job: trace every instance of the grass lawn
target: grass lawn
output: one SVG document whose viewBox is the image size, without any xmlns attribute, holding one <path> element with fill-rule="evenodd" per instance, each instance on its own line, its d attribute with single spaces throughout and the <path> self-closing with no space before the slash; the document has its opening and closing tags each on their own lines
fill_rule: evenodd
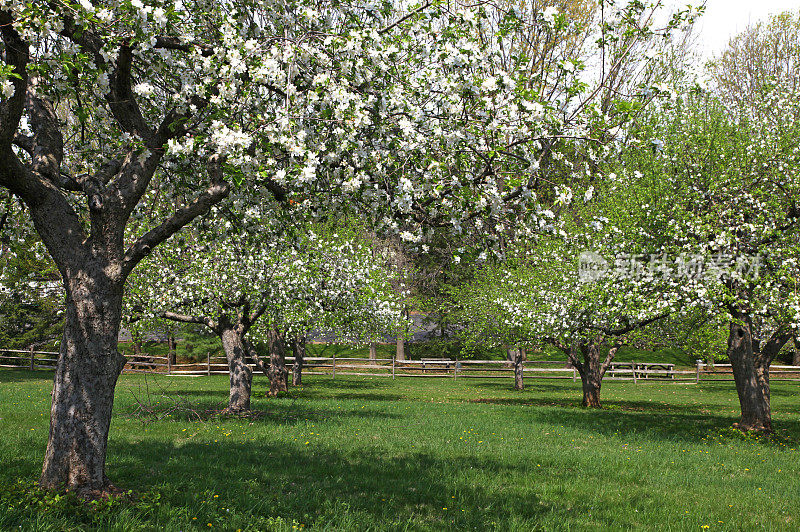
<svg viewBox="0 0 800 532">
<path fill-rule="evenodd" d="M 89 506 L 75 500 L 42 495 L 31 487 L 39 471 L 47 436 L 51 372 L 0 371 L 0 529 L 59 530 L 94 528 L 105 530 L 188 530 L 192 529 L 255 530 L 609 530 L 652 529 L 683 530 L 800 530 L 800 385 L 776 384 L 773 389 L 774 421 L 779 434 L 769 442 L 742 436 L 727 428 L 737 418 L 738 402 L 731 382 L 690 385 L 608 382 L 603 387 L 604 410 L 592 411 L 579 408 L 580 386 L 569 381 L 531 381 L 524 392 L 514 392 L 509 382 L 473 380 L 306 377 L 307 384 L 278 399 L 264 398 L 264 376 L 257 376 L 253 408 L 262 414 L 252 419 L 193 418 L 188 408 L 200 412 L 222 407 L 227 396 L 226 376 L 190 378 L 123 375 L 118 386 L 108 454 L 109 477 L 121 488 L 136 490 L 134 499 Z M 138 417 L 136 396 L 145 401 L 149 390 L 153 414 Z"/>
</svg>

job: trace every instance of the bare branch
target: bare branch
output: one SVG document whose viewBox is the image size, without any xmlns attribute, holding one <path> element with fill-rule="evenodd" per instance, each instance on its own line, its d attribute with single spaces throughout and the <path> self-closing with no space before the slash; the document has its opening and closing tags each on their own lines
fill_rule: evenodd
<svg viewBox="0 0 800 532">
<path fill-rule="evenodd" d="M 601 366 L 600 370 L 600 374 L 601 378 L 604 376 L 608 368 L 612 362 L 616 354 L 619 349 L 624 344 L 621 342 L 615 342 L 609 350 L 605 359 Z"/>
<path fill-rule="evenodd" d="M 269 377 L 268 368 L 267 364 L 262 361 L 253 345 L 247 338 L 243 338 L 243 343 L 249 357 L 252 358 L 257 367 L 263 372 L 265 376 Z"/>
</svg>

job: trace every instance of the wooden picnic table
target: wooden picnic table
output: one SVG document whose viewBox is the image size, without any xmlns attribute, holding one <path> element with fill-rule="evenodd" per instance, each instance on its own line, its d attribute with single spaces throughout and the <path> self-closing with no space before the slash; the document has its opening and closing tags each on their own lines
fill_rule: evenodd
<svg viewBox="0 0 800 532">
<path fill-rule="evenodd" d="M 629 370 L 636 373 L 636 377 L 641 378 L 668 378 L 675 379 L 674 370 L 675 364 L 671 363 L 658 363 L 636 362 L 612 362 L 610 366 L 610 370 Z M 663 371 L 664 373 L 651 374 L 650 371 Z"/>
</svg>

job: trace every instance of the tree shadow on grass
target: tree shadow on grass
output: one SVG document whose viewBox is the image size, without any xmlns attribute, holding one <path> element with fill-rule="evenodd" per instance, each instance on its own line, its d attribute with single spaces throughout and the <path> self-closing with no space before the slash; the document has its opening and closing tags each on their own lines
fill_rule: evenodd
<svg viewBox="0 0 800 532">
<path fill-rule="evenodd" d="M 507 476 L 531 471 L 526 464 L 511 465 L 490 459 L 470 461 L 470 476 L 464 476 L 461 462 L 439 459 L 425 453 L 406 453 L 401 456 L 360 448 L 358 453 L 301 444 L 271 444 L 256 442 L 249 444 L 156 443 L 145 446 L 116 441 L 111 447 L 114 480 L 124 487 L 129 484 L 141 489 L 156 487 L 165 494 L 171 505 L 188 509 L 189 515 L 204 523 L 225 517 L 227 508 L 234 514 L 249 515 L 254 529 L 262 529 L 269 517 L 293 518 L 309 527 L 344 529 L 363 528 L 368 525 L 373 529 L 512 529 L 511 523 L 526 522 L 530 531 L 545 514 L 564 514 L 564 519 L 575 510 L 546 504 L 535 495 L 529 486 L 519 485 L 510 492 L 491 491 L 474 480 L 486 474 Z"/>
<path fill-rule="evenodd" d="M 532 421 L 554 424 L 568 428 L 582 430 L 592 434 L 631 436 L 638 435 L 646 439 L 691 443 L 702 443 L 704 438 L 723 429 L 727 429 L 739 419 L 738 415 L 725 416 L 719 415 L 688 414 L 684 412 L 673 413 L 657 411 L 652 409 L 639 412 L 575 408 L 577 409 L 533 409 L 519 411 L 520 415 L 529 416 Z M 774 420 L 775 429 L 800 436 L 800 422 L 792 420 Z"/>
<path fill-rule="evenodd" d="M 524 378 L 525 391 L 560 391 L 562 392 L 576 389 L 580 392 L 580 380 L 574 383 L 569 379 L 557 379 L 563 384 L 552 384 L 553 379 L 547 379 L 551 382 L 543 381 L 542 379 Z M 477 380 L 469 382 L 471 385 L 480 388 L 486 388 L 497 391 L 510 392 L 519 392 L 513 388 L 514 381 L 513 376 L 509 376 L 508 379 Z"/>
<path fill-rule="evenodd" d="M 511 406 L 552 407 L 593 412 L 613 411 L 674 413 L 683 415 L 688 414 L 704 415 L 708 413 L 709 405 L 699 404 L 678 404 L 637 400 L 601 399 L 602 409 L 585 409 L 581 404 L 581 395 L 579 390 L 573 399 L 532 396 L 513 398 L 479 398 L 469 401 L 476 403 L 493 404 Z"/>
<path fill-rule="evenodd" d="M 310 381 L 304 376 L 304 383 L 301 388 L 308 391 L 323 390 L 335 390 L 352 389 L 359 390 L 382 389 L 391 388 L 391 382 L 362 377 L 357 379 L 352 378 L 336 379 L 329 377 L 314 375 Z"/>
<path fill-rule="evenodd" d="M 257 402 L 249 412 L 238 415 L 222 414 L 223 409 L 228 404 L 224 401 L 188 401 L 180 397 L 171 398 L 161 396 L 159 402 L 137 403 L 127 405 L 117 411 L 117 415 L 140 420 L 146 424 L 153 421 L 196 422 L 232 420 L 243 420 L 258 424 L 275 425 L 290 425 L 309 422 L 315 423 L 340 419 L 343 423 L 347 418 L 388 420 L 402 417 L 397 414 L 360 408 L 328 408 L 317 405 L 298 404 L 294 401 L 281 401 Z"/>
</svg>

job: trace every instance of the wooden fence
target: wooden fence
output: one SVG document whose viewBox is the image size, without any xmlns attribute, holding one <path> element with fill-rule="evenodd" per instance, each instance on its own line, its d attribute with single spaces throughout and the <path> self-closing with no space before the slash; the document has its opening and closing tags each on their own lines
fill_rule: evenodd
<svg viewBox="0 0 800 532">
<path fill-rule="evenodd" d="M 399 361 L 393 358 L 365 359 L 334 357 L 305 357 L 303 371 L 304 375 L 348 375 L 399 378 L 411 377 L 434 378 L 482 378 L 513 379 L 514 369 L 509 361 L 493 360 L 465 360 L 431 359 Z M 694 368 L 676 368 L 673 363 L 613 362 L 604 379 L 613 380 L 629 380 L 635 383 L 644 382 L 698 383 L 702 381 L 733 381 L 731 364 L 717 364 L 710 366 L 698 360 Z M 122 372 L 160 374 L 178 376 L 197 376 L 229 373 L 226 358 L 207 353 L 205 360 L 191 363 L 171 364 L 169 358 L 148 355 L 130 356 Z M 0 349 L 0 368 L 55 369 L 58 352 L 28 350 Z M 524 379 L 563 379 L 580 380 L 576 369 L 566 366 L 564 361 L 524 361 L 523 366 Z M 800 366 L 771 365 L 770 372 L 770 381 L 800 381 Z M 290 372 L 294 357 L 286 357 L 286 363 Z M 250 364 L 255 374 L 260 374 L 254 364 Z"/>
</svg>

